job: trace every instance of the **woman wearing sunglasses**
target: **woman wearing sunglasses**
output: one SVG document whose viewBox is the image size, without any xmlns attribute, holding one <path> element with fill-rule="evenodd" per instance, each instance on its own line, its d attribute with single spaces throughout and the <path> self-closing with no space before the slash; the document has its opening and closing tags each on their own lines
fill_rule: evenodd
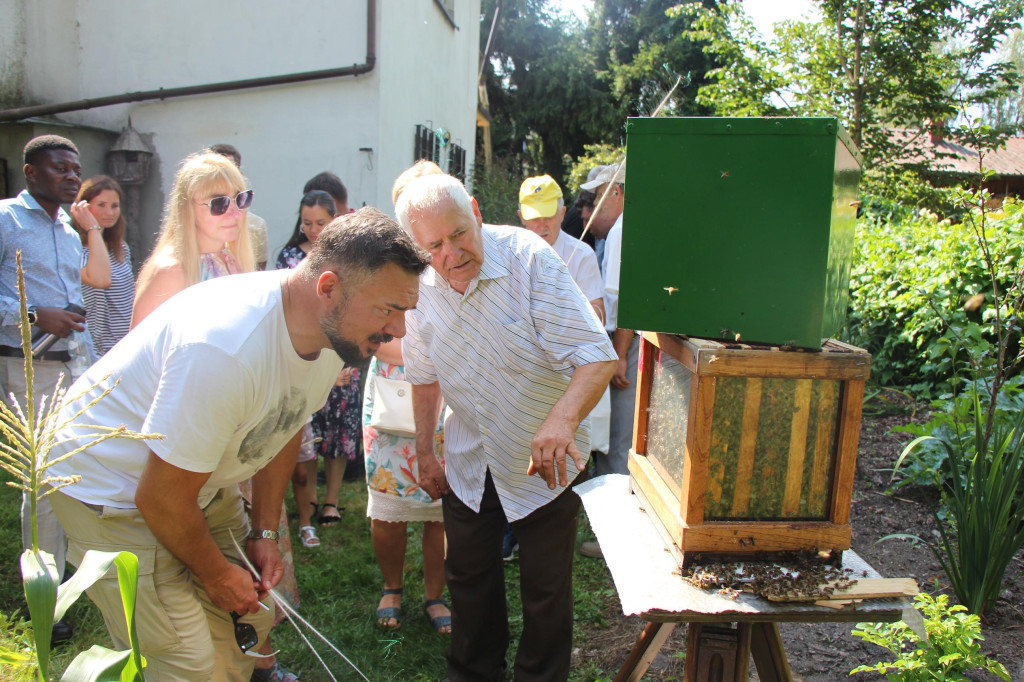
<svg viewBox="0 0 1024 682">
<path fill-rule="evenodd" d="M 173 295 L 196 283 L 217 277 L 255 271 L 255 258 L 249 238 L 247 211 L 253 200 L 253 192 L 232 160 L 218 154 L 205 151 L 188 156 L 181 165 L 167 206 L 159 238 L 152 254 L 140 271 L 132 319 L 133 327 Z M 298 592 L 286 515 L 282 506 L 278 541 L 286 574 L 274 589 L 298 606 Z M 252 679 L 292 682 L 298 678 L 277 663 L 268 637 L 257 653 L 261 656 Z M 251 484 L 246 480 L 240 486 L 245 501 L 251 500 Z M 284 615 L 279 609 L 276 625 Z"/>
<path fill-rule="evenodd" d="M 132 328 L 174 294 L 200 281 L 222 275 L 254 271 L 254 259 L 247 227 L 247 209 L 253 201 L 253 191 L 247 188 L 243 176 L 229 159 L 213 153 L 199 153 L 186 157 L 179 171 L 167 205 L 159 237 L 152 254 L 143 266 L 139 275 L 132 319 Z"/>
</svg>

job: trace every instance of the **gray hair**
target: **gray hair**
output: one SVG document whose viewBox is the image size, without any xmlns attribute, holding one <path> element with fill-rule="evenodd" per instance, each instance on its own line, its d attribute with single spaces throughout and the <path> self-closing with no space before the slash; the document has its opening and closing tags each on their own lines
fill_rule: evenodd
<svg viewBox="0 0 1024 682">
<path fill-rule="evenodd" d="M 415 211 L 435 211 L 448 206 L 454 207 L 476 221 L 471 199 L 463 184 L 456 178 L 441 173 L 414 178 L 403 190 L 396 205 L 396 217 L 403 230 L 412 235 L 410 215 Z"/>
</svg>

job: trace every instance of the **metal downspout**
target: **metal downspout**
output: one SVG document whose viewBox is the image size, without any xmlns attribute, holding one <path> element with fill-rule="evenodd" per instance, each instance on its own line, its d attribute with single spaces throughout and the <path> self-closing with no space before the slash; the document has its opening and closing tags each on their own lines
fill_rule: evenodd
<svg viewBox="0 0 1024 682">
<path fill-rule="evenodd" d="M 191 86 L 133 92 L 97 98 L 0 110 L 0 122 L 18 121 L 23 119 L 126 103 L 165 99 L 287 84 L 332 78 L 362 75 L 373 70 L 376 60 L 376 0 L 367 0 L 367 50 L 365 63 L 345 67 Z"/>
</svg>

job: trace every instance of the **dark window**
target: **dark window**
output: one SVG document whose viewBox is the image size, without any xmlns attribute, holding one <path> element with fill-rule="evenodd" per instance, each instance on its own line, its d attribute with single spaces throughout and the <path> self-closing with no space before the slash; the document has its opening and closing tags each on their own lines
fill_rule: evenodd
<svg viewBox="0 0 1024 682">
<path fill-rule="evenodd" d="M 414 161 L 427 160 L 434 162 L 447 173 L 465 182 L 467 167 L 467 151 L 459 145 L 450 141 L 451 137 L 449 132 L 443 129 L 436 131 L 425 125 L 417 125 L 414 138 Z"/>
<path fill-rule="evenodd" d="M 426 126 L 417 124 L 416 129 L 414 152 L 414 161 L 425 159 L 440 164 L 439 144 L 436 135 L 432 129 Z"/>
</svg>

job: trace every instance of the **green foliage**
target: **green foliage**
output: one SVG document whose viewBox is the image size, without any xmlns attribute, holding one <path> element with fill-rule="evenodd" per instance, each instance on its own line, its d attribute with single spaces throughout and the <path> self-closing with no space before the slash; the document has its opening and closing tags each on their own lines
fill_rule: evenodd
<svg viewBox="0 0 1024 682">
<path fill-rule="evenodd" d="M 719 67 L 708 72 L 711 83 L 700 88 L 697 101 L 723 115 L 837 115 L 870 165 L 883 164 L 916 150 L 891 136 L 889 128 L 924 128 L 929 121 L 951 121 L 961 107 L 990 102 L 1016 87 L 1020 76 L 1002 62 L 989 59 L 1001 39 L 1020 21 L 1020 0 L 980 0 L 971 4 L 955 0 L 817 0 L 820 20 L 785 22 L 775 27 L 775 37 L 766 43 L 745 15 L 741 3 L 729 3 L 711 11 L 689 3 L 672 9 L 670 15 L 685 14 L 695 21 L 688 37 L 699 42 Z"/>
<path fill-rule="evenodd" d="M 972 395 L 975 390 L 981 395 L 983 404 L 989 402 L 989 394 L 983 381 L 975 381 L 967 390 L 955 395 L 946 395 L 931 402 L 931 413 L 928 420 L 922 423 L 913 422 L 894 428 L 894 432 L 910 434 L 915 437 L 932 436 L 932 439 L 921 441 L 913 452 L 904 459 L 899 471 L 900 478 L 896 480 L 895 488 L 910 484 L 940 486 L 949 480 L 949 462 L 945 445 L 954 446 L 961 440 L 972 440 L 975 436 Z M 996 407 L 992 417 L 1000 424 L 1010 424 L 1024 408 L 1024 376 L 1019 375 L 1010 379 L 996 397 Z"/>
<path fill-rule="evenodd" d="M 875 223 L 891 223 L 912 220 L 923 209 L 942 217 L 958 220 L 963 216 L 963 207 L 955 203 L 952 191 L 932 184 L 917 172 L 903 167 L 884 166 L 869 169 L 863 173 L 860 186 L 861 209 L 865 218 Z"/>
<path fill-rule="evenodd" d="M 1024 80 L 1018 80 L 1018 84 L 986 105 L 984 111 L 986 122 L 994 128 L 1005 132 L 1014 133 L 1024 128 Z M 1017 28 L 1011 32 L 1003 43 L 998 54 L 998 61 L 1005 63 L 1012 67 L 1018 76 L 1024 72 L 1024 30 Z"/>
<path fill-rule="evenodd" d="M 560 180 L 562 155 L 578 153 L 584 143 L 600 137 L 617 128 L 615 107 L 608 84 L 599 81 L 597 57 L 581 35 L 582 27 L 554 12 L 548 0 L 503 0 L 483 75 L 492 117 L 491 134 L 496 155 L 505 156 L 522 153 L 531 132 L 542 140 L 540 167 L 530 168 L 530 174 L 546 172 Z M 494 0 L 485 0 L 481 7 L 480 48 L 485 48 L 495 5 Z"/>
<path fill-rule="evenodd" d="M 941 441 L 932 436 L 921 436 L 907 445 L 896 464 L 896 471 L 921 443 L 936 442 L 945 450 L 946 462 L 942 491 L 944 514 L 935 513 L 935 519 L 940 535 L 940 545 L 930 547 L 949 578 L 958 600 L 972 612 L 980 615 L 998 599 L 1006 569 L 1024 543 L 1024 411 L 1017 411 L 1011 421 L 988 425 L 989 413 L 983 405 L 979 390 L 971 390 L 967 417 L 974 421 L 969 431 L 960 430 L 954 414 L 953 438 Z"/>
<path fill-rule="evenodd" d="M 577 194 L 582 183 L 586 182 L 589 171 L 597 165 L 609 165 L 621 162 L 625 155 L 625 147 L 618 147 L 608 144 L 589 144 L 584 146 L 585 153 L 569 164 L 567 185 L 564 189 L 571 195 Z"/>
<path fill-rule="evenodd" d="M 3 671 L 3 679 L 9 682 L 29 682 L 37 677 L 37 668 L 32 642 L 31 625 L 21 618 L 10 616 L 0 611 L 0 667 Z"/>
<path fill-rule="evenodd" d="M 864 219 L 858 221 L 856 253 L 851 273 L 851 309 L 847 324 L 847 339 L 873 353 L 872 378 L 881 385 L 904 386 L 921 395 L 935 396 L 951 392 L 955 363 L 966 362 L 965 341 L 981 361 L 978 371 L 990 370 L 997 357 L 993 346 L 997 309 L 992 304 L 994 291 L 985 257 L 974 230 L 968 225 L 939 219 L 935 214 L 923 209 L 904 219 L 886 223 Z M 998 255 L 993 264 L 1001 291 L 1012 286 L 1021 262 L 1024 245 L 1024 214 L 1019 203 L 1008 201 L 1000 212 L 989 213 L 986 232 L 990 251 Z M 964 311 L 964 303 L 977 294 L 984 294 L 986 300 L 974 311 Z M 1011 312 L 1004 302 L 999 318 L 1006 320 Z M 1012 328 L 1006 331 L 1015 339 L 1019 339 L 1020 329 Z"/>
<path fill-rule="evenodd" d="M 492 117 L 491 136 L 497 156 L 528 154 L 527 175 L 547 173 L 562 183 L 564 159 L 581 155 L 585 144 L 601 141 L 619 145 L 624 141 L 626 116 L 647 115 L 675 81 L 676 73 L 688 76 L 686 85 L 674 96 L 669 109 L 679 116 L 710 113 L 693 102 L 708 59 L 684 34 L 689 18 L 666 19 L 665 12 L 674 0 L 595 0 L 586 25 L 560 14 L 553 0 L 504 0 L 483 72 Z M 481 11 L 480 49 L 485 49 L 496 0 L 482 0 Z"/>
<path fill-rule="evenodd" d="M 915 607 L 923 616 L 927 640 L 923 639 L 904 622 L 892 623 L 858 623 L 852 634 L 868 642 L 887 649 L 898 657 L 894 661 L 860 666 L 851 671 L 851 675 L 862 672 L 877 672 L 894 682 L 912 682 L 934 680 L 969 680 L 963 673 L 971 671 L 985 670 L 1008 682 L 1011 678 L 1003 665 L 983 654 L 978 642 L 982 639 L 979 616 L 965 613 L 966 609 L 961 605 L 948 606 L 948 595 L 939 595 L 936 599 L 925 592 L 915 596 Z"/>
<path fill-rule="evenodd" d="M 691 3 L 676 6 L 668 10 L 669 17 L 686 16 L 693 22 L 686 37 L 703 47 L 703 51 L 714 59 L 715 67 L 706 72 L 709 83 L 698 90 L 697 103 L 714 111 L 717 116 L 759 116 L 778 115 L 785 112 L 773 100 L 773 96 L 781 97 L 786 82 L 779 72 L 781 68 L 777 55 L 759 35 L 740 3 L 728 3 L 715 10 L 710 10 L 697 4 Z"/>
<path fill-rule="evenodd" d="M 519 207 L 518 203 L 519 189 L 524 179 L 528 177 L 514 157 L 497 157 L 489 170 L 477 163 L 472 170 L 471 193 L 476 200 L 484 222 L 489 224 L 520 225 L 517 212 Z"/>
</svg>

